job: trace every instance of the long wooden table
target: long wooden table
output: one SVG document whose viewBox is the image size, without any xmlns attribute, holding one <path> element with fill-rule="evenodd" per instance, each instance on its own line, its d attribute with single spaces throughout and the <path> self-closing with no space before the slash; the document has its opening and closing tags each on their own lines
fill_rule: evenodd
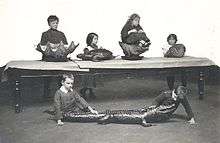
<svg viewBox="0 0 220 143">
<path fill-rule="evenodd" d="M 92 75 L 90 76 L 99 75 L 113 75 L 117 74 L 130 75 L 157 75 L 163 73 L 167 73 L 167 80 L 169 88 L 172 89 L 174 85 L 174 79 L 175 75 L 180 74 L 182 79 L 182 83 L 185 87 L 187 82 L 186 76 L 188 72 L 192 72 L 193 71 L 198 73 L 198 87 L 199 99 L 203 99 L 204 93 L 204 74 L 206 70 L 210 67 L 216 65 L 212 61 L 206 58 L 191 57 L 175 58 L 152 57 L 150 58 L 145 58 L 141 60 L 135 61 L 131 61 L 119 59 L 110 60 L 98 62 L 86 61 L 82 61 L 78 60 L 66 62 L 55 62 L 33 61 L 12 61 L 6 64 L 5 68 L 2 75 L 2 81 L 11 80 L 9 81 L 14 82 L 15 110 L 18 113 L 22 111 L 22 95 L 20 90 L 21 84 L 20 79 L 28 77 L 45 77 L 45 79 L 48 77 L 60 76 L 64 73 L 70 72 L 76 76 L 79 75 Z M 48 86 L 47 81 L 45 85 Z"/>
</svg>

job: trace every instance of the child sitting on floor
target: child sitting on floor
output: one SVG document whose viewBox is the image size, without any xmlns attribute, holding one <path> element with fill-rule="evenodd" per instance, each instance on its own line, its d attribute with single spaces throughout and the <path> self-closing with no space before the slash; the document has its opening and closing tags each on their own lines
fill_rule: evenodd
<svg viewBox="0 0 220 143">
<path fill-rule="evenodd" d="M 182 44 L 176 44 L 177 42 L 177 36 L 174 34 L 170 34 L 167 38 L 168 45 L 166 45 L 163 47 L 162 48 L 164 56 L 164 57 L 168 57 L 179 58 L 183 57 L 185 53 L 185 49 L 186 50 L 184 45 Z"/>
<path fill-rule="evenodd" d="M 90 107 L 88 103 L 81 97 L 80 96 L 75 89 L 73 89 L 74 78 L 72 74 L 65 74 L 62 76 L 62 80 L 61 82 L 62 86 L 56 92 L 54 98 L 55 117 L 58 125 L 62 125 L 65 124 L 61 121 L 63 116 L 62 115 L 70 111 L 75 113 L 88 112 L 88 111 L 94 114 L 98 114 L 98 112 Z"/>
</svg>

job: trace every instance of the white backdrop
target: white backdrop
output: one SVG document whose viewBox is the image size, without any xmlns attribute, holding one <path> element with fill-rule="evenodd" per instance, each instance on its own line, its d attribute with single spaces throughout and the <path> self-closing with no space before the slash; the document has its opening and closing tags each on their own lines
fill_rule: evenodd
<svg viewBox="0 0 220 143">
<path fill-rule="evenodd" d="M 101 45 L 105 48 L 113 51 L 114 55 L 122 55 L 122 51 L 118 44 L 120 37 L 120 32 L 130 14 L 137 13 L 141 16 L 141 25 L 152 42 L 152 44 L 149 51 L 144 54 L 146 56 L 150 56 L 155 57 L 162 56 L 161 46 L 166 43 L 166 37 L 171 33 L 177 34 L 179 42 L 184 44 L 187 48 L 187 55 L 203 57 L 207 57 L 212 60 L 217 64 L 220 65 L 220 55 L 218 57 L 220 45 L 220 19 L 219 0 L 120 0 L 113 0 L 109 1 L 101 0 L 30 0 L 0 0 L 0 16 L 1 20 L 0 25 L 0 39 L 1 44 L 0 48 L 1 52 L 0 57 L 0 67 L 12 60 L 36 60 L 41 59 L 41 54 L 35 50 L 34 46 L 40 42 L 42 32 L 48 30 L 47 19 L 49 15 L 54 14 L 58 16 L 60 20 L 58 30 L 64 32 L 69 43 L 73 40 L 81 44 L 71 56 L 74 58 L 76 54 L 80 53 L 85 46 L 85 41 L 86 37 L 89 32 L 96 32 L 99 36 L 99 45 Z"/>
</svg>

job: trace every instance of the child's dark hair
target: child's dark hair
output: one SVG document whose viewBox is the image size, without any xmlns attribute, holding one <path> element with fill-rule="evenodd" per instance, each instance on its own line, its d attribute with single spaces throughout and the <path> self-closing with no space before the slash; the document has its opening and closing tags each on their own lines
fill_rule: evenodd
<svg viewBox="0 0 220 143">
<path fill-rule="evenodd" d="M 48 24 L 49 26 L 50 22 L 55 21 L 57 20 L 59 23 L 59 18 L 55 15 L 50 15 L 47 19 Z"/>
<path fill-rule="evenodd" d="M 168 42 L 170 38 L 176 39 L 175 40 L 177 43 L 177 36 L 174 34 L 170 34 L 167 38 L 167 42 Z"/>
<path fill-rule="evenodd" d="M 67 78 L 73 79 L 74 81 L 74 76 L 73 75 L 69 73 L 64 73 L 66 74 L 63 74 L 61 78 L 61 82 L 64 82 L 66 79 Z"/>
<path fill-rule="evenodd" d="M 98 38 L 98 34 L 94 33 L 90 33 L 87 35 L 86 42 L 87 46 L 91 46 L 91 44 L 93 40 L 93 39 L 96 35 Z"/>
<path fill-rule="evenodd" d="M 180 93 L 186 95 L 187 93 L 187 88 L 184 86 L 178 86 L 174 89 L 174 93 L 177 94 L 177 91 L 180 91 Z"/>
<path fill-rule="evenodd" d="M 140 16 L 138 14 L 134 13 L 131 15 L 130 15 L 128 19 L 126 24 L 131 24 L 131 23 L 135 18 L 139 18 L 140 20 Z"/>
</svg>

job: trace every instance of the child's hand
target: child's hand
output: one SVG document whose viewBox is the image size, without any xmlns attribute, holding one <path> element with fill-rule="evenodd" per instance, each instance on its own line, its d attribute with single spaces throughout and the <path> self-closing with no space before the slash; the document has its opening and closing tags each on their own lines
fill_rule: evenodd
<svg viewBox="0 0 220 143">
<path fill-rule="evenodd" d="M 139 32 L 135 29 L 131 29 L 133 30 L 128 31 L 128 34 L 133 33 Z"/>
<path fill-rule="evenodd" d="M 152 110 L 156 108 L 156 106 L 154 105 L 150 106 L 149 105 L 148 109 Z"/>
<path fill-rule="evenodd" d="M 166 53 L 168 50 L 169 49 L 163 48 L 162 47 L 163 54 L 167 54 Z"/>
<path fill-rule="evenodd" d="M 57 123 L 58 126 L 61 126 L 65 124 L 60 120 L 58 120 Z"/>
<path fill-rule="evenodd" d="M 138 33 L 144 33 L 144 31 L 143 30 L 139 30 Z"/>
<path fill-rule="evenodd" d="M 197 124 L 194 119 L 195 118 L 192 118 L 187 122 L 191 125 Z"/>
<path fill-rule="evenodd" d="M 47 47 L 48 46 L 40 46 L 42 51 L 45 51 Z"/>
</svg>

